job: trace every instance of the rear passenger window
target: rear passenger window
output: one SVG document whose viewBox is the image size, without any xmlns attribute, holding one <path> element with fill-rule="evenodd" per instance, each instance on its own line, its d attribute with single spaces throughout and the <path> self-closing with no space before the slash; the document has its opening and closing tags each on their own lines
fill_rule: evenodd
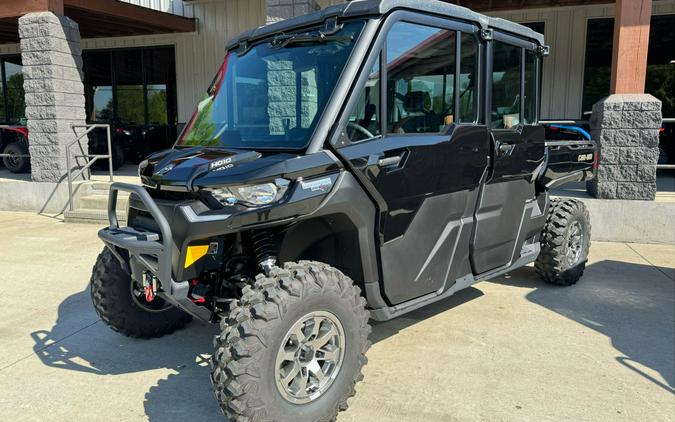
<svg viewBox="0 0 675 422">
<path fill-rule="evenodd" d="M 493 81 L 492 92 L 492 128 L 512 128 L 517 126 L 520 122 L 520 105 L 521 97 L 520 93 L 521 57 L 522 49 L 499 41 L 494 41 L 493 46 L 493 72 L 492 77 Z"/>
<path fill-rule="evenodd" d="M 402 134 L 427 133 L 440 133 L 456 121 L 454 105 L 456 32 L 452 31 L 404 22 L 398 22 L 392 26 L 387 37 L 386 49 L 387 93 L 387 133 Z"/>
<path fill-rule="evenodd" d="M 523 124 L 529 124 L 534 123 L 536 119 L 536 94 L 538 87 L 536 79 L 536 71 L 537 57 L 534 52 L 530 50 L 526 50 L 525 53 L 524 97 L 524 107 Z"/>
</svg>

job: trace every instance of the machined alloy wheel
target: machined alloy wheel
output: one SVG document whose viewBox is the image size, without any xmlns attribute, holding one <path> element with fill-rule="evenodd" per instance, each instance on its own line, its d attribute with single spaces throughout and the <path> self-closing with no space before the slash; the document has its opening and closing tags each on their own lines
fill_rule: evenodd
<svg viewBox="0 0 675 422">
<path fill-rule="evenodd" d="M 307 403 L 319 397 L 329 388 L 339 372 L 344 356 L 345 342 L 344 329 L 336 316 L 328 312 L 318 311 L 309 313 L 296 322 L 286 335 L 277 354 L 275 377 L 279 391 L 284 398 L 293 403 Z"/>
<path fill-rule="evenodd" d="M 268 274 L 258 274 L 254 283 L 243 288 L 241 299 L 232 302 L 230 310 L 223 315 L 220 323 L 221 332 L 214 340 L 215 350 L 212 356 L 212 379 L 215 396 L 226 416 L 233 422 L 267 421 L 320 422 L 334 421 L 339 411 L 347 409 L 347 399 L 355 394 L 355 384 L 363 378 L 361 371 L 367 360 L 365 354 L 369 346 L 369 315 L 359 288 L 342 272 L 324 263 L 309 261 L 283 263 L 283 267 L 272 267 Z"/>
<path fill-rule="evenodd" d="M 566 256 L 568 265 L 572 267 L 579 263 L 580 260 L 583 253 L 584 245 L 584 238 L 582 224 L 578 221 L 574 221 L 570 227 L 568 235 Z"/>
</svg>

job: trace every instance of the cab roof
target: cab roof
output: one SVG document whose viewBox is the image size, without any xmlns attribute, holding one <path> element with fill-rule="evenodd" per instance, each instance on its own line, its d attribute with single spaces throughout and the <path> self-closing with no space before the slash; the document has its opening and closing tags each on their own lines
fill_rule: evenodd
<svg viewBox="0 0 675 422">
<path fill-rule="evenodd" d="M 308 14 L 292 18 L 256 28 L 242 33 L 230 41 L 227 46 L 229 50 L 244 42 L 251 42 L 277 33 L 284 32 L 297 28 L 320 24 L 330 18 L 342 18 L 383 16 L 394 10 L 408 10 L 467 21 L 474 23 L 483 29 L 496 29 L 530 39 L 542 46 L 544 45 L 544 36 L 527 27 L 501 18 L 491 17 L 478 13 L 464 7 L 436 0 L 360 0 L 336 5 Z"/>
</svg>

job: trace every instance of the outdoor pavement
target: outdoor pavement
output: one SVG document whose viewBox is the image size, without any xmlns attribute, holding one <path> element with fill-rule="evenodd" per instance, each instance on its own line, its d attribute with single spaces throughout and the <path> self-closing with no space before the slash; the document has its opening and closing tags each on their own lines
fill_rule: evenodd
<svg viewBox="0 0 675 422">
<path fill-rule="evenodd" d="M 374 325 L 365 379 L 340 421 L 672 421 L 675 415 L 675 246 L 593 242 L 587 273 L 578 285 L 566 289 L 547 286 L 537 280 L 531 268 L 523 268 L 499 279 L 478 284 L 448 299 L 389 322 Z M 208 360 L 215 328 L 194 323 L 174 335 L 150 341 L 128 339 L 110 330 L 97 318 L 90 303 L 88 284 L 91 268 L 102 246 L 96 236 L 97 226 L 68 224 L 31 214 L 0 212 L 0 264 L 3 276 L 0 285 L 0 421 L 223 421 L 210 390 Z"/>
</svg>

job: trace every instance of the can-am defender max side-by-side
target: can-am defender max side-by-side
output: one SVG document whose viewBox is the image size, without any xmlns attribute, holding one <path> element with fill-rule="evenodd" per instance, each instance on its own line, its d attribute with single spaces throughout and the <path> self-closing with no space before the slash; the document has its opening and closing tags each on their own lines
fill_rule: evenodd
<svg viewBox="0 0 675 422">
<path fill-rule="evenodd" d="M 247 32 L 230 42 L 223 65 L 173 148 L 147 157 L 138 168 L 143 185 L 112 184 L 109 207 L 110 226 L 98 232 L 105 245 L 94 267 L 91 283 L 92 302 L 101 318 L 115 330 L 132 337 L 158 337 L 185 326 L 192 318 L 221 325 L 212 357 L 212 381 L 217 401 L 230 420 L 311 421 L 333 420 L 354 393 L 369 345 L 369 319 L 387 320 L 446 297 L 478 281 L 489 279 L 532 262 L 543 281 L 560 285 L 576 284 L 584 270 L 590 243 L 589 217 L 583 203 L 573 200 L 549 200 L 547 190 L 562 183 L 593 178 L 596 156 L 594 144 L 587 140 L 547 141 L 538 119 L 541 59 L 548 51 L 541 35 L 522 26 L 438 1 L 354 1 Z M 118 191 L 130 191 L 127 227 L 117 223 L 116 202 Z"/>
</svg>

